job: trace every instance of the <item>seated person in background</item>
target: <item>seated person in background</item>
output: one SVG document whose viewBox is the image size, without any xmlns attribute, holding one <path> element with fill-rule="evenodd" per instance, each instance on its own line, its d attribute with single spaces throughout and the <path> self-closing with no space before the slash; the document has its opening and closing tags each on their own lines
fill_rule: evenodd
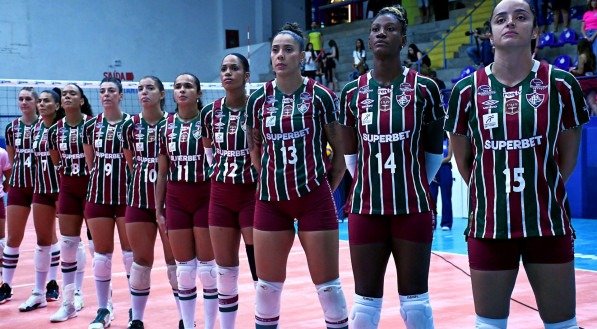
<svg viewBox="0 0 597 329">
<path fill-rule="evenodd" d="M 443 80 L 439 79 L 437 76 L 437 72 L 434 70 L 430 70 L 429 74 L 428 76 L 437 84 L 440 91 L 447 88 Z"/>
<path fill-rule="evenodd" d="M 578 57 L 578 62 L 576 67 L 572 67 L 569 71 L 575 76 L 593 76 L 596 69 L 596 57 L 592 50 L 591 41 L 584 38 L 580 39 L 577 45 Z M 591 111 L 591 115 L 597 115 L 597 91 L 592 90 L 585 94 L 586 99 Z"/>
<path fill-rule="evenodd" d="M 465 33 L 467 36 L 474 35 L 475 41 L 473 45 L 467 48 L 466 52 L 469 57 L 474 63 L 475 65 L 479 66 L 481 65 L 486 66 L 493 62 L 494 58 L 493 53 L 493 48 L 490 41 L 491 31 L 489 26 L 489 22 L 487 20 L 482 28 L 478 28 L 473 31 L 468 31 Z"/>
<path fill-rule="evenodd" d="M 405 61 L 404 60 L 404 65 L 411 68 L 416 70 L 425 75 L 427 75 L 430 68 L 431 64 L 430 58 L 425 54 L 412 42 L 408 47 L 407 57 Z"/>
</svg>

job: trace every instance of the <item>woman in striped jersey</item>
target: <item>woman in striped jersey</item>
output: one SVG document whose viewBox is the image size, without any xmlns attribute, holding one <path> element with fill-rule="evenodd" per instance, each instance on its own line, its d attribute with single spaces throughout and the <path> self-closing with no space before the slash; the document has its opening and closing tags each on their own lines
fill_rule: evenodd
<svg viewBox="0 0 597 329">
<path fill-rule="evenodd" d="M 19 310 L 24 312 L 47 306 L 46 301 L 57 300 L 59 294 L 56 276 L 60 255 L 60 247 L 57 242 L 56 231 L 56 203 L 58 196 L 58 173 L 50 158 L 49 151 L 48 131 L 51 126 L 64 117 L 64 111 L 60 106 L 60 88 L 56 90 L 45 90 L 39 95 L 38 108 L 41 119 L 34 127 L 33 147 L 35 159 L 35 169 L 33 203 L 33 216 L 37 238 L 37 246 L 34 253 L 35 277 L 35 284 L 32 295 L 24 303 L 20 305 Z M 49 280 L 47 288 L 44 284 L 49 274 Z"/>
<path fill-rule="evenodd" d="M 127 170 L 122 148 L 123 142 L 122 128 L 129 115 L 121 111 L 120 104 L 123 94 L 123 89 L 120 80 L 113 78 L 105 78 L 100 82 L 99 91 L 100 101 L 104 111 L 91 119 L 86 121 L 84 125 L 84 149 L 87 166 L 90 170 L 90 175 L 85 208 L 85 215 L 94 243 L 93 267 L 98 305 L 96 318 L 89 324 L 89 329 L 102 329 L 109 326 L 113 315 L 113 310 L 109 309 L 110 285 L 112 273 L 112 255 L 114 247 L 114 231 L 117 227 L 121 247 L 123 252 L 123 259 L 127 278 L 134 258 L 126 235 L 125 223 Z"/>
<path fill-rule="evenodd" d="M 511 295 L 514 287 L 521 259 L 534 292 L 540 315 L 546 328 L 578 328 L 575 313 L 574 231 L 572 227 L 565 185 L 576 164 L 583 124 L 589 120 L 588 112 L 579 83 L 569 73 L 532 59 L 533 44 L 539 35 L 533 6 L 524 0 L 503 0 L 494 8 L 491 18 L 491 40 L 495 49 L 495 62 L 457 83 L 451 95 L 445 129 L 450 133 L 454 154 L 460 173 L 469 186 L 470 197 L 468 226 L 466 230 L 472 286 L 476 316 L 476 328 L 506 328 Z"/>
<path fill-rule="evenodd" d="M 397 270 L 400 311 L 407 328 L 434 328 L 432 310 L 429 302 L 428 282 L 432 236 L 432 213 L 433 205 L 428 186 L 441 164 L 444 110 L 441 104 L 439 89 L 434 82 L 401 64 L 400 52 L 406 43 L 407 21 L 403 7 L 384 7 L 372 21 L 369 36 L 369 46 L 373 53 L 375 69 L 346 85 L 342 91 L 340 105 L 340 122 L 346 126 L 346 159 L 348 170 L 354 176 L 349 204 L 349 238 L 352 266 L 355 282 L 355 296 L 350 318 L 351 327 L 364 329 L 377 328 L 383 300 L 384 277 L 389 257 L 393 256 Z"/>
<path fill-rule="evenodd" d="M 168 232 L 168 236 L 176 262 L 180 305 L 184 328 L 194 328 L 196 296 L 196 275 L 201 280 L 203 287 L 204 315 L 205 328 L 212 329 L 215 324 L 218 308 L 216 273 L 214 255 L 211 244 L 208 225 L 208 213 L 210 186 L 208 170 L 209 168 L 201 138 L 201 92 L 199 79 L 192 74 L 184 73 L 176 78 L 174 84 L 174 99 L 177 104 L 176 114 L 168 117 L 159 134 L 160 149 L 155 199 L 157 220 L 159 225 Z"/>
<path fill-rule="evenodd" d="M 224 57 L 220 69 L 220 80 L 227 95 L 204 107 L 201 114 L 204 134 L 203 141 L 207 161 L 212 166 L 210 203 L 208 216 L 211 238 L 218 270 L 218 284 L 220 328 L 234 329 L 238 304 L 239 243 L 242 234 L 253 280 L 257 281 L 255 270 L 253 243 L 253 225 L 257 172 L 252 166 L 247 142 L 245 105 L 247 100 L 245 86 L 250 76 L 248 60 L 241 54 L 233 53 Z"/>
<path fill-rule="evenodd" d="M 11 287 L 19 256 L 19 248 L 23 239 L 26 225 L 29 214 L 33 196 L 34 174 L 33 135 L 38 118 L 37 103 L 38 95 L 32 87 L 23 87 L 18 94 L 18 105 L 22 115 L 7 125 L 5 133 L 6 141 L 6 149 L 12 162 L 12 172 L 9 184 L 11 188 L 8 193 L 7 214 L 7 235 L 6 246 L 3 252 L 3 283 L 0 287 L 0 305 L 10 300 L 13 292 Z"/>
<path fill-rule="evenodd" d="M 127 206 L 125 215 L 127 234 L 133 253 L 133 261 L 129 280 L 132 308 L 132 317 L 129 329 L 144 329 L 143 317 L 150 290 L 150 276 L 154 258 L 154 249 L 157 233 L 159 232 L 166 262 L 168 278 L 172 288 L 177 305 L 178 305 L 178 287 L 176 277 L 176 265 L 166 233 L 157 226 L 155 213 L 154 192 L 155 183 L 157 179 L 157 167 L 159 147 L 158 133 L 160 128 L 165 124 L 168 115 L 163 109 L 165 102 L 165 93 L 163 84 L 159 78 L 152 76 L 146 76 L 140 80 L 138 87 L 138 97 L 142 108 L 141 113 L 133 116 L 123 124 L 123 150 L 131 175 L 127 189 Z"/>
<path fill-rule="evenodd" d="M 325 152 L 328 140 L 334 151 L 339 150 L 339 126 L 337 122 L 338 102 L 335 93 L 312 80 L 301 76 L 301 63 L 304 59 L 304 42 L 300 28 L 295 24 L 287 24 L 273 38 L 270 57 L 277 78 L 253 93 L 247 102 L 247 126 L 249 130 L 252 163 L 260 174 L 255 208 L 254 229 L 255 255 L 259 280 L 256 286 L 256 328 L 277 328 L 280 312 L 280 298 L 286 275 L 287 260 L 295 237 L 294 219 L 298 219 L 298 235 L 305 252 L 310 273 L 323 309 L 327 328 L 348 328 L 346 304 L 339 277 L 338 250 L 339 246 L 337 217 L 332 192 L 339 184 L 346 170 L 342 156 L 333 156 L 331 166 Z"/>
<path fill-rule="evenodd" d="M 63 322 L 78 315 L 75 306 L 75 277 L 77 270 L 77 265 L 85 259 L 78 254 L 81 240 L 80 236 L 82 224 L 84 219 L 84 208 L 89 177 L 89 172 L 86 166 L 83 147 L 84 127 L 84 122 L 92 117 L 92 109 L 82 89 L 76 83 L 69 83 L 63 88 L 61 102 L 62 106 L 65 111 L 65 117 L 49 128 L 48 135 L 50 154 L 53 164 L 59 168 L 60 181 L 57 211 L 60 231 L 62 238 L 60 250 L 63 286 L 62 299 L 62 306 L 49 318 L 53 322 Z"/>
</svg>

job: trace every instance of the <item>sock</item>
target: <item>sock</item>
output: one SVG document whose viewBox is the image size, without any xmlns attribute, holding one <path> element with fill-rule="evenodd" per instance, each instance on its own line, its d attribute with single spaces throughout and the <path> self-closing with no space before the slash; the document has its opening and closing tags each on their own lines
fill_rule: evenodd
<svg viewBox="0 0 597 329">
<path fill-rule="evenodd" d="M 129 279 L 129 283 L 131 298 L 132 320 L 143 320 L 144 317 L 144 313 L 150 292 L 151 280 L 151 267 L 139 265 L 138 263 L 133 263 L 131 269 L 131 275 Z"/>
<path fill-rule="evenodd" d="M 178 292 L 183 323 L 185 328 L 193 328 L 194 326 L 195 311 L 197 294 L 196 283 L 196 272 L 197 270 L 196 259 L 192 259 L 186 262 L 176 262 L 177 266 L 176 275 L 177 273 L 178 286 L 179 292 Z"/>
<path fill-rule="evenodd" d="M 108 304 L 108 300 L 111 294 L 111 269 L 112 265 L 111 262 L 112 254 L 110 253 L 105 254 L 95 253 L 93 261 L 93 268 L 96 290 L 98 304 L 98 308 L 107 308 Z"/>
<path fill-rule="evenodd" d="M 3 253 L 3 277 L 4 283 L 6 283 L 11 287 L 14 275 L 17 265 L 19 257 L 19 247 L 13 247 L 5 246 Z"/>
<path fill-rule="evenodd" d="M 80 241 L 80 237 L 76 236 L 62 236 L 61 241 L 61 266 L 62 274 L 63 288 L 70 284 L 75 282 L 75 272 L 77 269 L 79 261 L 78 260 L 78 248 Z"/>
<path fill-rule="evenodd" d="M 217 266 L 218 275 L 217 279 L 218 285 L 218 298 L 220 322 L 220 328 L 234 328 L 238 307 L 238 280 L 239 268 L 238 266 L 230 267 Z"/>
<path fill-rule="evenodd" d="M 77 252 L 76 251 L 77 264 L 74 282 L 76 290 L 80 291 L 82 288 L 84 279 L 84 275 L 86 264 L 86 260 L 87 260 L 85 248 L 84 244 L 80 242 L 78 245 Z"/>
<path fill-rule="evenodd" d="M 215 265 L 215 260 L 205 261 L 201 261 L 197 260 L 197 274 L 202 284 L 203 290 L 204 321 L 206 329 L 213 329 L 215 325 L 218 311 L 218 300 L 217 279 L 217 275 Z"/>
<path fill-rule="evenodd" d="M 6 242 L 5 238 L 1 238 L 3 239 L 0 239 L 0 283 L 4 282 L 3 281 L 3 275 L 2 277 L 3 269 L 3 253 L 6 243 Z M 3 201 L 0 197 L 0 202 L 4 202 Z"/>
<path fill-rule="evenodd" d="M 35 286 L 33 291 L 37 293 L 44 293 L 46 289 L 46 280 L 50 266 L 51 258 L 51 246 L 41 246 L 37 245 L 35 249 L 34 254 L 35 281 Z"/>
<path fill-rule="evenodd" d="M 48 278 L 47 276 L 48 281 L 55 280 L 57 280 L 57 274 L 60 262 L 60 244 L 61 243 L 57 242 L 56 243 L 51 245 L 51 257 L 50 268 L 48 274 Z"/>
<path fill-rule="evenodd" d="M 574 317 L 568 320 L 556 323 L 544 323 L 544 325 L 545 329 L 578 329 L 579 327 L 577 323 L 576 317 Z"/>
<path fill-rule="evenodd" d="M 122 251 L 122 253 L 123 261 L 127 277 L 127 279 L 130 278 L 131 267 L 133 263 L 133 252 L 131 251 Z"/>
<path fill-rule="evenodd" d="M 283 282 L 270 282 L 259 279 L 257 284 L 255 302 L 255 329 L 276 329 L 278 326 L 280 314 L 280 300 L 283 287 Z"/>
</svg>

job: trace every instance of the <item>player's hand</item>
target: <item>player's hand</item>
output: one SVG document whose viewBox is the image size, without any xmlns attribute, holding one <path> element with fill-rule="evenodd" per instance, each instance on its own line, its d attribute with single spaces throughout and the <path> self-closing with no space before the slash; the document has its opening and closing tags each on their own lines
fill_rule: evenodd
<svg viewBox="0 0 597 329">
<path fill-rule="evenodd" d="M 168 233 L 165 220 L 165 216 L 160 212 L 156 212 L 156 219 L 159 229 L 162 231 L 167 235 Z"/>
</svg>

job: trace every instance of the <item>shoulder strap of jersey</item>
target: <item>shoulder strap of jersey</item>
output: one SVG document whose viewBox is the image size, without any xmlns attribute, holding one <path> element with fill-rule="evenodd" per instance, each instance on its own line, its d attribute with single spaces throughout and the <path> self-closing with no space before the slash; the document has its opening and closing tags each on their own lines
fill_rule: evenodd
<svg viewBox="0 0 597 329">
<path fill-rule="evenodd" d="M 219 99 L 218 99 L 213 102 L 212 112 L 216 112 L 217 110 L 221 109 L 224 103 L 224 97 L 223 97 Z"/>
</svg>

